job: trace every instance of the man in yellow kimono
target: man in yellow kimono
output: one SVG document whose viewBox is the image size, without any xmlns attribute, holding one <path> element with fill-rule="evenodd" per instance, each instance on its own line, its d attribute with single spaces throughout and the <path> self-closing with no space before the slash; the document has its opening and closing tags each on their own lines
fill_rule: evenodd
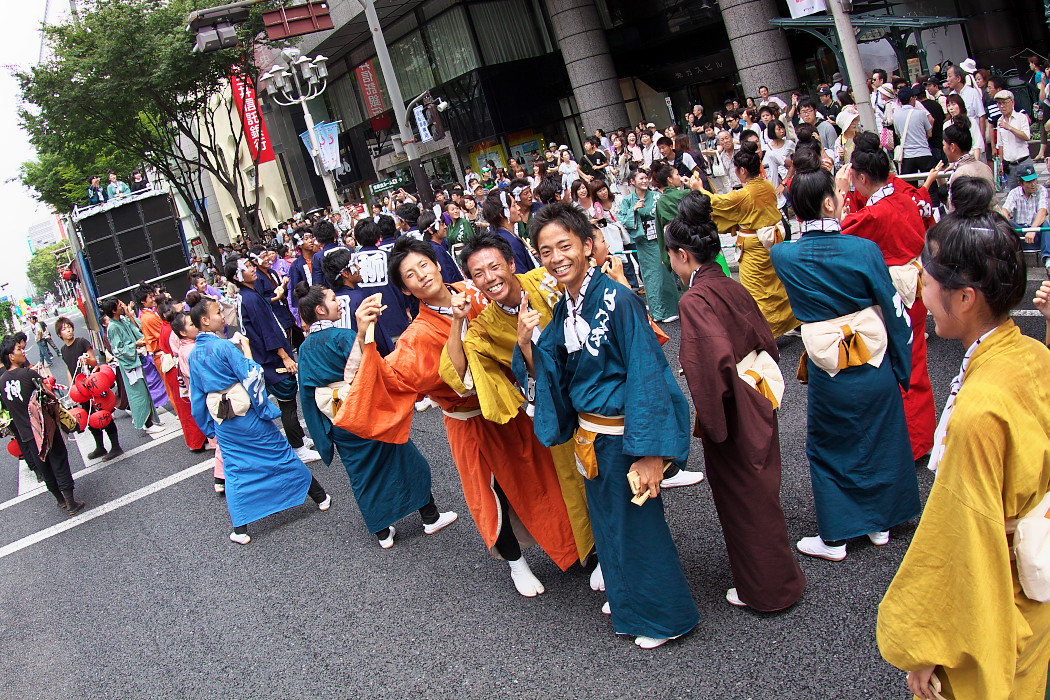
<svg viewBox="0 0 1050 700">
<path fill-rule="evenodd" d="M 473 282 L 492 303 L 464 328 L 463 324 L 453 321 L 448 344 L 442 353 L 440 369 L 441 378 L 461 396 L 476 391 L 484 418 L 502 425 L 515 417 L 526 402 L 524 395 L 512 378 L 510 368 L 517 341 L 518 311 L 526 291 L 530 306 L 541 313 L 543 327 L 550 320 L 553 307 L 563 293 L 545 268 L 539 267 L 525 274 L 515 275 L 514 257 L 509 245 L 500 237 L 482 232 L 465 244 L 463 260 L 474 265 L 467 272 Z M 588 512 L 583 479 L 576 466 L 574 448 L 570 442 L 552 448 L 552 454 L 581 562 L 594 551 L 594 540 Z M 466 303 L 464 295 L 454 295 L 454 303 Z"/>
</svg>

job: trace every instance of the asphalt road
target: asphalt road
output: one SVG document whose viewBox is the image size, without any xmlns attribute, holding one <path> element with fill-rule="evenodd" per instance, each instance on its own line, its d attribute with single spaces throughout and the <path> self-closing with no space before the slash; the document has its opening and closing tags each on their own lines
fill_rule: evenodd
<svg viewBox="0 0 1050 700">
<path fill-rule="evenodd" d="M 599 613 L 604 597 L 588 588 L 588 573 L 578 567 L 564 574 L 537 548 L 525 555 L 548 591 L 534 600 L 516 594 L 504 563 L 490 559 L 468 513 L 437 409 L 416 416 L 412 437 L 431 462 L 438 505 L 459 511 L 461 520 L 438 535 L 424 536 L 417 516 L 399 523 L 397 546 L 384 552 L 364 526 L 340 463 L 310 465 L 335 498 L 332 510 L 321 514 L 310 502 L 255 524 L 251 546 L 229 543 L 230 524 L 223 500 L 212 491 L 210 465 L 188 451 L 179 433 L 156 440 L 137 433 L 126 416 L 117 417 L 122 442 L 142 451 L 77 479 L 77 493 L 90 507 L 74 520 L 61 514 L 46 494 L 11 503 L 17 492 L 16 462 L 4 456 L 0 500 L 0 698 L 77 699 L 420 698 L 908 698 L 903 674 L 881 660 L 874 639 L 877 606 L 907 548 L 915 523 L 895 528 L 885 548 L 855 540 L 845 561 L 832 563 L 799 556 L 810 585 L 800 603 L 783 614 L 761 614 L 727 605 L 723 594 L 732 584 L 721 532 L 707 483 L 665 494 L 667 515 L 703 619 L 694 633 L 649 652 L 612 633 L 611 620 Z M 790 377 L 779 418 L 784 465 L 782 498 L 792 541 L 816 532 L 805 444 L 806 389 Z M 940 410 L 964 348 L 935 336 L 930 324 L 930 371 Z M 782 345 L 784 373 L 792 378 L 803 346 L 792 338 Z M 1024 333 L 1043 339 L 1044 322 L 1030 315 L 1016 318 Z M 665 351 L 676 369 L 679 326 L 673 322 Z M 917 470 L 924 499 L 933 481 L 928 470 Z M 690 468 L 703 469 L 702 449 L 694 442 Z M 156 483 L 174 474 L 187 477 L 160 489 Z M 79 519 L 81 524 L 60 532 L 47 528 Z M 74 472 L 85 468 L 73 447 Z"/>
</svg>

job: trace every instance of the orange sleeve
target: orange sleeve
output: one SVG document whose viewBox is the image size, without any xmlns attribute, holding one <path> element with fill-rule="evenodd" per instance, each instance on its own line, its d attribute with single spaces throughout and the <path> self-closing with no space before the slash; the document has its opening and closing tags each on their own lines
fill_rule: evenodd
<svg viewBox="0 0 1050 700">
<path fill-rule="evenodd" d="M 152 353 L 156 353 L 159 349 L 159 338 L 163 323 L 159 316 L 156 312 L 144 313 L 140 319 L 143 335 L 146 345 L 147 350 Z"/>
<path fill-rule="evenodd" d="M 360 437 L 389 443 L 402 444 L 408 441 L 419 391 L 403 378 L 422 375 L 415 372 L 416 354 L 402 336 L 394 352 L 384 359 L 379 353 L 375 343 L 365 345 L 360 365 L 334 422 L 336 426 L 349 431 Z"/>
</svg>

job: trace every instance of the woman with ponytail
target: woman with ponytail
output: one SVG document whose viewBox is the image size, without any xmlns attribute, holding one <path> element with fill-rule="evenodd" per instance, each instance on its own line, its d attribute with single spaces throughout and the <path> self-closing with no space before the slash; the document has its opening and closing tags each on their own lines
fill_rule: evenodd
<svg viewBox="0 0 1050 700">
<path fill-rule="evenodd" d="M 802 236 L 795 244 L 775 246 L 771 258 L 790 297 L 793 309 L 803 323 L 802 337 L 807 351 L 799 368 L 799 378 L 808 384 L 807 445 L 819 536 L 805 537 L 796 544 L 801 553 L 833 561 L 846 558 L 846 540 L 866 535 L 875 546 L 889 543 L 889 529 L 917 517 L 921 509 L 917 480 L 910 447 L 901 388 L 907 389 L 911 371 L 911 323 L 877 244 L 856 236 L 842 236 L 839 219 L 843 205 L 831 174 L 822 168 L 818 152 L 803 148 L 794 155 L 795 172 L 789 192 L 801 225 Z"/>
<path fill-rule="evenodd" d="M 904 394 L 904 402 L 908 423 L 913 459 L 918 460 L 931 451 L 936 420 L 933 391 L 927 367 L 926 319 L 927 311 L 922 299 L 919 277 L 921 270 L 920 256 L 924 245 L 926 228 L 911 186 L 896 178 L 891 179 L 889 159 L 874 133 L 864 133 L 856 137 L 850 165 L 842 168 L 837 177 L 840 191 L 849 190 L 844 183 L 850 182 L 857 195 L 867 200 L 862 208 L 848 215 L 842 222 L 842 232 L 875 242 L 881 250 L 895 287 L 911 320 L 915 336 L 912 346 L 910 387 Z"/>
<path fill-rule="evenodd" d="M 721 233 L 736 233 L 739 252 L 740 282 L 754 298 L 776 337 L 792 332 L 798 327 L 798 321 L 792 311 L 788 296 L 770 261 L 770 250 L 784 238 L 782 215 L 778 208 L 776 189 L 761 173 L 761 160 L 756 143 L 741 143 L 733 159 L 736 175 L 743 184 L 742 188 L 723 195 L 709 193 L 713 220 Z"/>
<path fill-rule="evenodd" d="M 720 251 L 719 231 L 712 220 L 710 198 L 698 192 L 691 192 L 679 203 L 678 216 L 665 227 L 665 239 L 672 266 L 687 289 L 679 304 L 683 331 L 680 358 L 697 412 L 695 434 L 700 437 L 715 504 L 724 534 L 735 586 L 726 592 L 727 602 L 765 612 L 782 610 L 799 601 L 807 582 L 791 549 L 780 498 L 781 462 L 776 411 L 783 394 L 784 382 L 777 365 L 779 351 L 771 331 L 755 300 L 741 284 L 725 275 L 716 259 Z"/>
</svg>

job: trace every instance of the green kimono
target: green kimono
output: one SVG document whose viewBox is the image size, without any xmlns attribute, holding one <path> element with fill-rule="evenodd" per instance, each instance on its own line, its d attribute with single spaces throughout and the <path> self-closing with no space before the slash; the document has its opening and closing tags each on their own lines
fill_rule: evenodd
<svg viewBox="0 0 1050 700">
<path fill-rule="evenodd" d="M 110 319 L 107 331 L 112 351 L 122 375 L 132 415 L 133 422 L 136 428 L 143 429 L 150 416 L 154 414 L 155 408 L 142 370 L 141 357 L 135 342 L 143 337 L 141 330 L 133 320 L 123 316 L 120 320 Z"/>
<path fill-rule="evenodd" d="M 635 244 L 650 313 L 654 319 L 661 321 L 678 315 L 679 292 L 668 266 L 664 264 L 665 254 L 661 234 L 657 229 L 655 212 L 660 195 L 652 189 L 646 192 L 643 206 L 636 210 L 635 206 L 639 201 L 637 191 L 633 190 L 622 198 L 619 213 L 619 221 L 628 232 Z"/>
<path fill-rule="evenodd" d="M 663 262 L 670 270 L 670 262 L 666 247 L 664 236 L 665 227 L 677 216 L 679 204 L 691 190 L 685 187 L 681 188 L 666 187 L 657 201 L 655 213 L 657 232 L 657 240 L 659 244 Z M 727 277 L 731 277 L 729 266 L 721 250 L 715 260 L 721 267 Z"/>
<path fill-rule="evenodd" d="M 474 226 L 465 216 L 461 216 L 459 219 L 455 220 L 452 226 L 448 227 L 448 240 L 450 245 L 464 243 L 473 237 L 476 233 Z"/>
</svg>

